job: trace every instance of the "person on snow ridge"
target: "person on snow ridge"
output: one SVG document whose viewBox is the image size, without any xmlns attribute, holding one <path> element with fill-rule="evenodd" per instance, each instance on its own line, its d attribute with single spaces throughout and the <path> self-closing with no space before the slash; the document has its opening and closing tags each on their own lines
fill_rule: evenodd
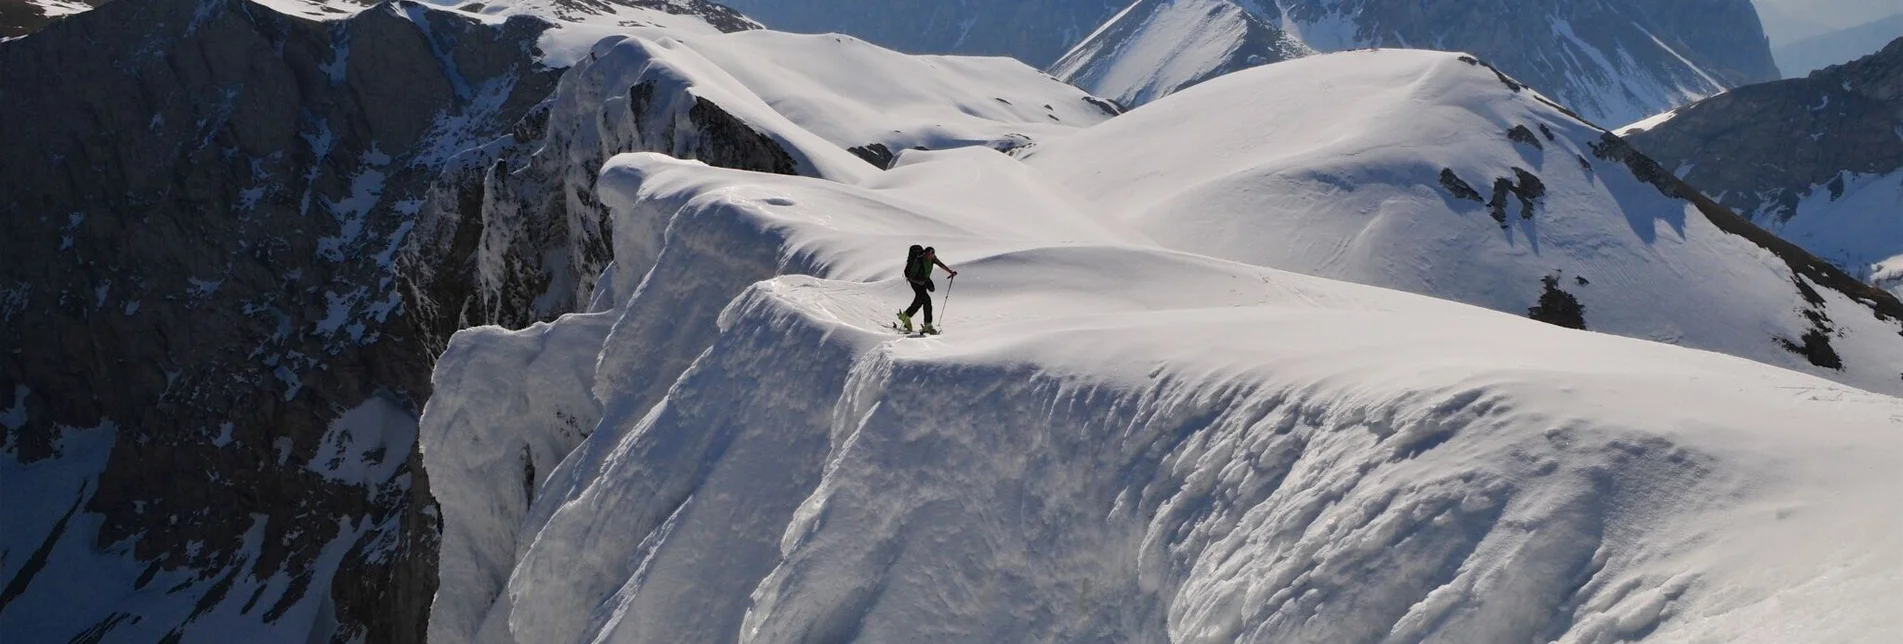
<svg viewBox="0 0 1903 644">
<path fill-rule="evenodd" d="M 922 308 L 924 312 L 923 333 L 934 334 L 938 332 L 933 326 L 933 314 L 930 293 L 936 289 L 931 277 L 933 265 L 945 269 L 953 278 L 959 273 L 937 259 L 934 248 L 912 245 L 908 251 L 904 274 L 914 293 L 914 299 L 908 309 L 898 313 L 903 329 L 907 332 L 913 331 L 912 316 Z"/>
</svg>

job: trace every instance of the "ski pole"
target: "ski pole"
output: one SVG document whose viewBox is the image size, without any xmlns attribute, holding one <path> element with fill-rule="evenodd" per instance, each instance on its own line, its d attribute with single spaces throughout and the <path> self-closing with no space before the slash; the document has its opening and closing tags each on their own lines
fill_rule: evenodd
<svg viewBox="0 0 1903 644">
<path fill-rule="evenodd" d="M 947 317 L 950 294 L 955 283 L 955 275 L 948 277 L 947 291 L 945 295 L 944 302 L 941 306 L 939 314 L 940 326 L 943 326 L 943 322 Z"/>
</svg>

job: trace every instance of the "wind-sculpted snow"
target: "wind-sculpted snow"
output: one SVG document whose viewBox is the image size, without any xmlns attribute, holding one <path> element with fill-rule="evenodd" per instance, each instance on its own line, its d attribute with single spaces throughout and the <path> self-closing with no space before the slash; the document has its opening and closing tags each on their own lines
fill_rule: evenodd
<svg viewBox="0 0 1903 644">
<path fill-rule="evenodd" d="M 1874 642 L 1903 625 L 1877 598 L 1900 594 L 1903 513 L 1885 501 L 1903 481 L 1903 402 L 1745 360 L 1615 336 L 1581 333 L 1456 303 L 1166 250 L 1070 207 L 1011 157 L 979 148 L 901 155 L 894 170 L 863 186 L 718 168 L 646 153 L 614 157 L 603 171 L 599 193 L 613 212 L 617 261 L 602 277 L 600 308 L 521 331 L 466 330 L 439 364 L 423 423 L 424 459 L 444 504 L 445 551 L 473 553 L 445 571 L 430 630 L 434 642 L 1151 641 L 1783 641 L 1794 624 L 1823 641 Z M 947 336 L 908 339 L 884 327 L 906 295 L 893 255 L 909 242 L 936 244 L 964 279 L 940 285 Z"/>
<path fill-rule="evenodd" d="M 1535 92 L 1471 57 L 1437 52 L 1381 50 L 1311 57 L 1231 74 L 1149 104 L 1097 127 L 1028 152 L 1023 160 L 1099 215 L 1140 230 L 1167 247 L 1304 273 L 1415 292 L 1517 314 L 1530 312 L 1550 297 L 1575 300 L 1587 329 L 1718 351 L 1813 373 L 1878 392 L 1903 393 L 1903 306 L 1725 212 L 1604 131 L 1570 116 Z"/>
</svg>

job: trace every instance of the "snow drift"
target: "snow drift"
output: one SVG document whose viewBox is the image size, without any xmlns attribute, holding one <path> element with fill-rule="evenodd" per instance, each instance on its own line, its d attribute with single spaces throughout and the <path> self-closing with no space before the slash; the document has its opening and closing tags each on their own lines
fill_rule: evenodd
<svg viewBox="0 0 1903 644">
<path fill-rule="evenodd" d="M 1143 138 L 1142 110 L 1039 145 L 1028 164 L 984 147 L 899 153 L 889 169 L 844 181 L 727 169 L 646 152 L 611 157 L 595 189 L 610 213 L 614 260 L 599 277 L 591 310 L 519 331 L 476 329 L 456 334 L 438 367 L 420 439 L 444 512 L 444 576 L 430 627 L 433 642 L 930 641 L 1615 641 L 1647 638 L 1782 642 L 1793 628 L 1825 640 L 1876 642 L 1903 618 L 1870 599 L 1902 594 L 1901 512 L 1886 500 L 1903 482 L 1903 401 L 1736 357 L 1562 328 L 1463 304 L 1198 255 L 1149 219 L 1170 216 L 1166 186 L 1219 186 L 1262 158 L 1218 142 L 1207 117 Z M 1395 177 L 1352 194 L 1415 208 L 1418 217 L 1478 225 L 1466 248 L 1530 245 L 1518 219 L 1504 231 L 1481 207 L 1401 187 L 1404 170 L 1510 173 L 1493 146 L 1423 127 L 1447 155 L 1410 166 L 1373 152 L 1275 140 L 1277 133 L 1309 129 L 1320 142 L 1346 133 L 1294 121 L 1249 136 L 1334 175 Z M 1375 84 L 1399 76 L 1472 87 L 1406 102 L 1430 125 L 1464 121 L 1444 104 L 1462 106 L 1503 137 L 1513 123 L 1555 130 L 1542 149 L 1572 151 L 1589 132 L 1521 103 L 1492 71 L 1445 54 L 1357 54 L 1331 82 Z M 1758 247 L 1665 243 L 1724 235 L 1696 227 L 1699 215 L 1601 159 L 1593 181 L 1554 177 L 1549 199 L 1622 223 L 1619 207 L 1676 209 L 1675 223 L 1636 246 L 1649 256 L 1739 253 L 1770 273 L 1780 260 Z M 902 338 L 885 327 L 909 293 L 895 272 L 908 243 L 936 244 L 965 279 L 940 285 L 949 336 Z M 1226 235 L 1282 226 L 1253 206 L 1217 194 L 1173 211 Z M 1093 175 L 1079 159 L 1110 132 L 1152 158 L 1103 153 Z M 1160 101 L 1148 110 L 1271 77 L 1241 73 Z M 1319 209 L 1332 207 L 1294 180 L 1264 181 Z M 1198 159 L 1239 165 L 1204 167 L 1200 184 L 1174 170 Z M 1113 210 L 1094 200 L 1148 194 Z M 759 121 L 759 131 L 790 138 L 779 121 Z M 1431 148 L 1401 136 L 1399 150 L 1422 155 Z"/>
</svg>

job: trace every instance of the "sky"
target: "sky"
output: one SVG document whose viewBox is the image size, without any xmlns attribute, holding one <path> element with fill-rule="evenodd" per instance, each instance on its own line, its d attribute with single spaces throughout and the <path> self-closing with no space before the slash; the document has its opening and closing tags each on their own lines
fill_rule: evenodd
<svg viewBox="0 0 1903 644">
<path fill-rule="evenodd" d="M 1775 45 L 1803 38 L 1830 30 L 1854 26 L 1903 12 L 1903 0 L 1754 0 L 1764 21 L 1767 34 Z"/>
</svg>

